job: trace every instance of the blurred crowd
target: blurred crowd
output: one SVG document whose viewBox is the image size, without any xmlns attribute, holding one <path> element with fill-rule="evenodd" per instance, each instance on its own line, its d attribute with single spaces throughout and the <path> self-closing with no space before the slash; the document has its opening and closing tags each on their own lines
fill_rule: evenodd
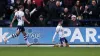
<svg viewBox="0 0 100 56">
<path fill-rule="evenodd" d="M 18 12 L 18 7 L 19 5 L 23 5 L 24 7 L 24 11 L 26 19 L 32 23 L 29 25 L 25 23 L 25 26 L 28 27 L 53 27 L 57 26 L 57 25 L 60 19 L 61 20 L 62 18 L 63 22 L 63 26 L 67 27 L 80 26 L 82 27 L 87 26 L 100 26 L 100 0 L 0 0 L 0 26 L 3 27 L 8 27 L 10 23 L 14 16 L 14 14 L 17 10 Z M 15 21 L 13 25 L 13 26 L 17 26 L 17 21 Z"/>
</svg>

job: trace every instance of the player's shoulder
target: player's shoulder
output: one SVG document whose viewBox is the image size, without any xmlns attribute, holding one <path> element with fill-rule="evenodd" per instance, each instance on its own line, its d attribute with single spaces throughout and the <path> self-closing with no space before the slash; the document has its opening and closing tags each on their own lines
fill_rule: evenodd
<svg viewBox="0 0 100 56">
<path fill-rule="evenodd" d="M 19 15 L 22 16 L 24 15 L 24 12 L 22 11 L 18 11 Z"/>
<path fill-rule="evenodd" d="M 19 11 L 18 11 L 16 12 L 14 13 L 17 14 L 18 14 Z"/>
<path fill-rule="evenodd" d="M 24 12 L 23 11 L 19 11 L 19 13 L 23 13 L 24 15 Z"/>
<path fill-rule="evenodd" d="M 55 28 L 61 28 L 63 26 L 59 25 Z"/>
<path fill-rule="evenodd" d="M 60 26 L 59 25 L 55 28 L 59 28 Z"/>
<path fill-rule="evenodd" d="M 56 28 L 56 29 L 60 29 L 60 28 L 59 24 Z"/>
</svg>

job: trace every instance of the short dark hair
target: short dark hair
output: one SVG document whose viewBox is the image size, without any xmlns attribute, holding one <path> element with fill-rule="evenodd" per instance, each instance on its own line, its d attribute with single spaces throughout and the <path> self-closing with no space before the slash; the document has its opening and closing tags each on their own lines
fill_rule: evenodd
<svg viewBox="0 0 100 56">
<path fill-rule="evenodd" d="M 18 8 L 20 9 L 24 7 L 23 5 L 19 5 Z"/>
</svg>

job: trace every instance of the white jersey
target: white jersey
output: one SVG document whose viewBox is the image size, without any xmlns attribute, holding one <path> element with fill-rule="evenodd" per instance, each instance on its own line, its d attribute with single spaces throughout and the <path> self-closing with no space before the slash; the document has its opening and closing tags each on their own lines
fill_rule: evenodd
<svg viewBox="0 0 100 56">
<path fill-rule="evenodd" d="M 55 38 L 56 34 L 60 35 L 59 36 L 59 38 L 64 38 L 64 30 L 62 26 L 60 25 L 59 24 L 56 28 L 56 31 L 53 37 L 53 41 Z"/>
<path fill-rule="evenodd" d="M 24 16 L 24 12 L 22 11 L 17 11 L 15 14 L 15 15 L 17 18 L 18 22 L 18 26 L 23 26 L 24 24 L 24 20 L 21 18 Z"/>
<path fill-rule="evenodd" d="M 56 32 L 58 33 L 60 38 L 64 38 L 64 30 L 62 26 L 60 25 L 59 24 L 56 28 Z"/>
</svg>

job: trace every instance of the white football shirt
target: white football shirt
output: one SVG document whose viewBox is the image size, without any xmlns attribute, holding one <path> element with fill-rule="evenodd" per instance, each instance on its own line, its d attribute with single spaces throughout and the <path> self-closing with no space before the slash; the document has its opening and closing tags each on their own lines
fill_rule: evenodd
<svg viewBox="0 0 100 56">
<path fill-rule="evenodd" d="M 23 26 L 24 24 L 24 20 L 21 18 L 24 16 L 24 12 L 22 11 L 17 11 L 15 14 L 15 15 L 17 18 L 18 22 L 18 26 Z"/>
<path fill-rule="evenodd" d="M 60 38 L 64 38 L 64 30 L 62 26 L 60 25 L 59 24 L 56 28 L 56 32 L 58 33 Z"/>
</svg>

